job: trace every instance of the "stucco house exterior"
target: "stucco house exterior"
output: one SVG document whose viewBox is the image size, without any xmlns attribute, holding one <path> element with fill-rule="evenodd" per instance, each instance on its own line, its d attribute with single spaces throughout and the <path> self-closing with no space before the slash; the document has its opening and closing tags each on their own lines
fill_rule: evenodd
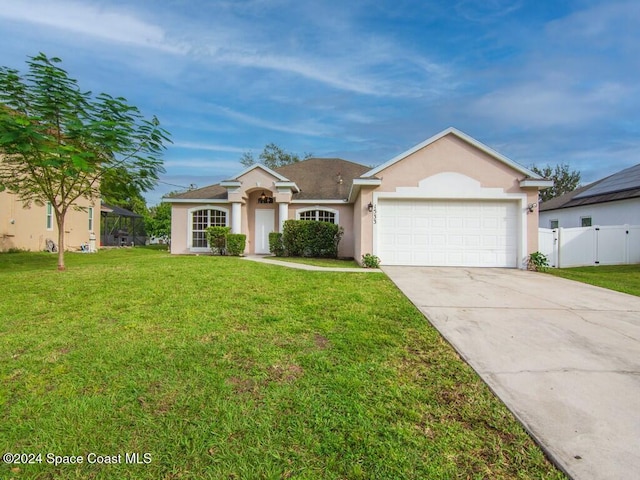
<svg viewBox="0 0 640 480">
<path fill-rule="evenodd" d="M 546 228 L 565 228 L 616 225 L 640 225 L 640 164 L 638 164 L 568 193 L 540 204 L 540 226 Z"/>
<path fill-rule="evenodd" d="M 172 204 L 171 254 L 192 254 L 208 252 L 204 229 L 211 225 L 231 226 L 232 232 L 247 234 L 247 254 L 268 254 L 268 233 L 282 230 L 284 221 L 290 219 L 331 221 L 345 228 L 338 256 L 359 259 L 366 253 L 376 254 L 385 265 L 500 267 L 523 268 L 529 253 L 537 251 L 538 233 L 538 189 L 552 186 L 550 182 L 454 128 L 449 128 L 374 168 L 339 159 L 310 159 L 273 170 L 261 165 L 255 165 L 218 184 L 190 191 L 164 200 Z"/>
<path fill-rule="evenodd" d="M 13 248 L 34 251 L 42 251 L 46 249 L 46 242 L 48 238 L 58 245 L 58 230 L 53 210 L 49 203 L 42 206 L 33 204 L 26 209 L 16 195 L 10 193 L 6 191 L 0 192 L 0 251 L 6 251 Z M 79 250 L 82 244 L 87 244 L 90 239 L 90 233 L 94 233 L 96 239 L 100 239 L 100 204 L 99 200 L 92 202 L 80 198 L 77 203 L 79 207 L 84 207 L 84 211 L 72 209 L 67 213 L 65 220 L 65 246 L 67 250 Z"/>
</svg>

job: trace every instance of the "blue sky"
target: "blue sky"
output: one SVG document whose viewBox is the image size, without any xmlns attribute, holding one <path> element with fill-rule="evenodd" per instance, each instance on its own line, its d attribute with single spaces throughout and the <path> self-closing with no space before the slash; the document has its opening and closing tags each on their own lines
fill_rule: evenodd
<svg viewBox="0 0 640 480">
<path fill-rule="evenodd" d="M 0 0 L 0 65 L 24 69 L 26 58 L 39 52 L 63 58 L 63 67 L 86 89 L 125 97 L 148 117 L 156 115 L 173 136 L 165 156 L 166 172 L 156 190 L 146 195 L 150 205 L 157 203 L 163 194 L 180 186 L 213 184 L 242 170 L 238 160 L 245 150 L 257 154 L 271 141 L 290 151 L 324 157 L 339 157 L 374 167 L 452 125 L 524 166 L 565 163 L 582 172 L 584 184 L 640 162 L 640 1 L 506 0 L 389 1 L 385 0 L 222 0 L 119 1 L 115 0 Z"/>
</svg>

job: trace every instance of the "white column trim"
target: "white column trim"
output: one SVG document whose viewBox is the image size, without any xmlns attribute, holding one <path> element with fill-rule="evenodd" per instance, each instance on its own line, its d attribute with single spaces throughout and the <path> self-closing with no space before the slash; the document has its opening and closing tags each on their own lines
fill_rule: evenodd
<svg viewBox="0 0 640 480">
<path fill-rule="evenodd" d="M 237 234 L 241 233 L 241 202 L 232 202 L 231 223 L 231 227 L 232 233 Z"/>
<path fill-rule="evenodd" d="M 289 219 L 288 218 L 288 205 L 290 205 L 286 202 L 280 202 L 279 204 L 278 202 L 279 208 L 279 233 L 283 233 L 284 229 L 284 222 Z"/>
</svg>

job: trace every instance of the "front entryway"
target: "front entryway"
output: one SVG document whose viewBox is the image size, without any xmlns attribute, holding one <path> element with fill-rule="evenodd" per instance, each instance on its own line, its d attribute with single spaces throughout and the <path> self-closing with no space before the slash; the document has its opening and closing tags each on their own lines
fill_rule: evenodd
<svg viewBox="0 0 640 480">
<path fill-rule="evenodd" d="M 270 209 L 255 209 L 255 232 L 254 241 L 255 239 L 254 253 L 259 254 L 269 254 L 269 233 L 274 231 L 275 217 L 275 211 Z"/>
</svg>

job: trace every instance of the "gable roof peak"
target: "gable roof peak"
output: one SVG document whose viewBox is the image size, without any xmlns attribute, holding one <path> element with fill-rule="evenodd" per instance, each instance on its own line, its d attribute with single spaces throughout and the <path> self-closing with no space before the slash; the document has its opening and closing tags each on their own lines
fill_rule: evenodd
<svg viewBox="0 0 640 480">
<path fill-rule="evenodd" d="M 531 179 L 542 180 L 542 177 L 529 169 L 524 167 L 472 137 L 453 127 L 449 127 L 444 130 L 396 156 L 390 160 L 370 170 L 361 176 L 365 177 L 377 175 L 381 171 L 396 163 L 414 153 L 432 144 L 448 135 L 453 135 L 507 165 Z"/>
<path fill-rule="evenodd" d="M 231 178 L 224 181 L 231 181 L 238 180 L 242 176 L 258 168 L 275 177 L 280 181 L 291 181 L 279 173 L 260 163 L 255 163 L 246 168 L 238 174 Z"/>
</svg>

